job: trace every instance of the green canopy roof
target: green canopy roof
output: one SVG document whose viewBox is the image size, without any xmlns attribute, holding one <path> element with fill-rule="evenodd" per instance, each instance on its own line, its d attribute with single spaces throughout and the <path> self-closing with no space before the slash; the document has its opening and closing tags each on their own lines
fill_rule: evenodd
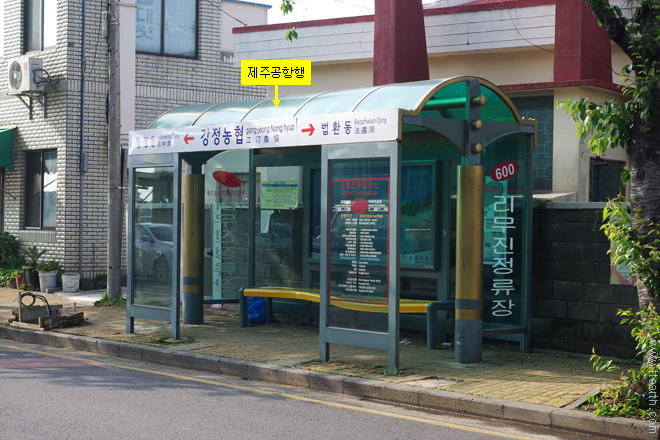
<svg viewBox="0 0 660 440">
<path fill-rule="evenodd" d="M 305 95 L 280 97 L 281 101 L 278 107 L 274 106 L 272 98 L 199 105 L 182 107 L 169 111 L 152 123 L 150 129 L 183 127 L 196 125 L 200 126 L 243 121 L 284 118 L 303 116 L 378 110 L 401 109 L 405 114 L 454 119 L 468 119 L 465 103 L 468 95 L 468 80 L 477 79 L 481 86 L 481 93 L 486 99 L 486 104 L 481 107 L 481 119 L 485 121 L 519 123 L 522 119 L 512 103 L 495 85 L 483 79 L 471 77 L 455 77 L 446 79 L 438 79 L 348 90 L 334 91 Z"/>
</svg>

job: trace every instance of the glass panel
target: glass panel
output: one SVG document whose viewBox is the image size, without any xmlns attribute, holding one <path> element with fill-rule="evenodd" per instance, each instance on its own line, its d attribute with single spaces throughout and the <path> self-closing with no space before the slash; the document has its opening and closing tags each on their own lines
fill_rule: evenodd
<svg viewBox="0 0 660 440">
<path fill-rule="evenodd" d="M 25 211 L 25 227 L 41 227 L 41 206 L 42 184 L 42 153 L 40 152 L 30 152 L 26 153 L 26 188 Z"/>
<path fill-rule="evenodd" d="M 205 279 L 210 280 L 205 289 L 205 295 L 214 299 L 237 299 L 239 289 L 248 285 L 247 271 L 248 221 L 249 151 L 227 151 L 210 159 L 204 166 L 205 180 L 205 253 Z"/>
<path fill-rule="evenodd" d="M 357 107 L 354 111 L 362 111 L 388 109 L 398 108 L 411 110 L 415 108 L 421 99 L 427 95 L 432 89 L 444 80 L 429 80 L 411 83 L 391 84 L 381 88 L 368 95 Z"/>
<path fill-rule="evenodd" d="M 434 216 L 435 206 L 433 194 L 435 185 L 434 176 L 434 165 L 403 165 L 402 169 L 401 198 L 401 227 L 400 232 L 401 248 L 400 262 L 402 266 L 426 269 L 434 268 L 435 262 L 434 242 L 432 236 L 434 229 L 435 220 Z M 320 170 L 313 170 L 311 176 L 312 193 L 310 220 L 311 241 L 310 245 L 309 256 L 313 258 L 320 258 L 321 202 L 321 181 Z"/>
<path fill-rule="evenodd" d="M 486 97 L 487 104 L 481 109 L 481 119 L 484 121 L 508 123 L 514 123 L 518 122 L 514 113 L 507 102 L 501 98 L 499 94 L 488 88 L 482 85 L 481 88 L 481 94 Z"/>
<path fill-rule="evenodd" d="M 330 177 L 329 236 L 330 262 L 329 287 L 331 298 L 329 321 L 330 326 L 376 331 L 387 331 L 387 313 L 368 312 L 375 307 L 386 308 L 389 301 L 387 270 L 389 255 L 389 196 L 390 192 L 389 159 L 353 159 L 330 161 Z"/>
<path fill-rule="evenodd" d="M 255 120 L 281 118 L 293 116 L 303 103 L 310 99 L 313 95 L 302 95 L 304 96 L 288 97 L 282 97 L 279 106 L 275 107 L 272 100 L 267 100 L 250 111 L 243 120 Z"/>
<path fill-rule="evenodd" d="M 322 94 L 316 97 L 303 106 L 297 114 L 297 116 L 330 114 L 333 113 L 345 113 L 350 112 L 357 102 L 374 89 L 372 86 L 368 88 L 336 91 Z"/>
<path fill-rule="evenodd" d="M 166 113 L 153 122 L 149 129 L 180 127 L 191 126 L 206 110 L 214 106 L 213 104 L 202 104 L 198 105 L 187 106 L 174 109 Z M 205 124 L 197 124 L 201 126 Z"/>
<path fill-rule="evenodd" d="M 289 287 L 302 287 L 302 276 L 303 244 L 302 236 L 304 216 L 302 204 L 303 188 L 303 166 L 283 166 L 279 167 L 257 167 L 256 187 L 257 191 L 257 206 L 255 232 L 255 285 L 271 285 Z"/>
<path fill-rule="evenodd" d="M 202 115 L 199 118 L 195 123 L 195 125 L 209 125 L 230 122 L 235 122 L 240 121 L 247 112 L 255 105 L 263 101 L 263 99 L 256 100 L 232 101 L 219 104 L 212 107 Z"/>
<path fill-rule="evenodd" d="M 25 0 L 25 16 L 24 20 L 25 43 L 24 51 L 27 52 L 42 49 L 42 15 L 41 0 Z"/>
<path fill-rule="evenodd" d="M 43 47 L 52 47 L 56 46 L 57 40 L 57 1 L 45 0 L 43 4 L 44 6 L 44 25 L 43 31 L 44 35 L 43 42 Z"/>
<path fill-rule="evenodd" d="M 162 10 L 162 5 L 161 0 L 137 0 L 136 25 L 136 51 L 141 52 L 154 53 L 161 54 L 161 49 Z"/>
<path fill-rule="evenodd" d="M 429 165 L 421 166 L 403 166 L 401 170 L 401 178 L 400 253 L 400 265 L 405 266 L 428 269 L 434 267 L 434 242 L 433 238 L 434 228 L 434 199 L 433 195 L 434 183 L 433 166 Z"/>
<path fill-rule="evenodd" d="M 528 191 L 528 140 L 526 136 L 515 136 L 490 145 L 483 156 L 483 162 L 485 175 L 484 198 L 484 281 L 483 287 L 484 309 L 484 322 L 509 326 L 519 326 L 525 324 L 524 309 L 524 288 L 523 269 L 526 262 L 526 242 L 527 202 L 525 198 Z"/>
<path fill-rule="evenodd" d="M 174 207 L 172 201 L 174 173 L 172 168 L 159 167 L 135 169 L 134 207 L 133 272 L 133 300 L 135 304 L 171 308 L 173 263 L 177 257 L 173 255 L 173 236 Z"/>
<path fill-rule="evenodd" d="M 165 12 L 164 53 L 171 55 L 192 56 L 196 56 L 196 42 L 197 38 L 196 33 L 197 26 L 196 19 L 196 3 L 189 0 L 165 0 Z"/>
<path fill-rule="evenodd" d="M 56 151 L 45 151 L 43 155 L 43 227 L 55 227 L 56 225 L 57 188 L 57 155 Z"/>
<path fill-rule="evenodd" d="M 314 258 L 320 258 L 321 219 L 321 169 L 315 169 L 311 171 L 310 186 L 311 184 L 311 203 L 310 222 L 310 226 L 309 230 L 311 235 L 309 254 L 309 257 Z"/>
</svg>

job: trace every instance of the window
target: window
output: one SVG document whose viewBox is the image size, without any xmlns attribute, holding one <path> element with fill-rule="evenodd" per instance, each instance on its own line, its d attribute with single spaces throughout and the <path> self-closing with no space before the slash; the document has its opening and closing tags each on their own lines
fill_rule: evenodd
<svg viewBox="0 0 660 440">
<path fill-rule="evenodd" d="M 605 202 L 616 197 L 620 194 L 625 194 L 625 189 L 621 182 L 621 176 L 625 167 L 625 162 L 619 161 L 602 159 L 601 157 L 592 157 L 590 160 L 590 201 L 595 202 Z"/>
<path fill-rule="evenodd" d="M 521 115 L 526 118 L 535 119 L 538 121 L 538 129 L 537 134 L 538 148 L 534 150 L 533 165 L 533 188 L 535 193 L 546 193 L 552 191 L 553 161 L 553 134 L 554 102 L 553 96 L 536 96 L 534 97 L 512 97 L 511 100 L 516 106 Z"/>
<path fill-rule="evenodd" d="M 57 0 L 24 0 L 24 52 L 42 50 L 47 47 L 54 47 L 56 43 L 57 15 Z"/>
<path fill-rule="evenodd" d="M 137 5 L 136 30 L 136 51 L 142 53 L 186 57 L 196 57 L 197 51 L 197 1 L 193 9 L 191 0 L 138 0 Z"/>
<path fill-rule="evenodd" d="M 34 228 L 51 229 L 55 228 L 56 221 L 57 187 L 57 155 L 56 150 L 42 150 L 44 151 L 26 152 L 26 184 L 25 207 L 25 228 Z"/>
</svg>

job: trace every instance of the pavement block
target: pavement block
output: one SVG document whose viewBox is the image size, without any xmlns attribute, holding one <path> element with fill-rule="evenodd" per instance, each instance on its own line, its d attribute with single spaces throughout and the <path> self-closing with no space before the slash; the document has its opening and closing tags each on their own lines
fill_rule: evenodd
<svg viewBox="0 0 660 440">
<path fill-rule="evenodd" d="M 119 352 L 118 343 L 114 341 L 110 341 L 101 339 L 96 340 L 96 348 L 95 352 L 106 355 L 117 357 L 119 356 Z"/>
<path fill-rule="evenodd" d="M 177 351 L 173 350 L 165 349 L 164 357 L 166 365 L 173 367 L 186 369 L 191 368 L 192 364 L 192 360 L 189 353 Z"/>
<path fill-rule="evenodd" d="M 278 374 L 281 367 L 274 365 L 254 363 L 254 362 L 247 363 L 247 368 L 245 376 L 250 379 L 264 381 L 274 383 L 278 383 Z"/>
<path fill-rule="evenodd" d="M 142 350 L 141 351 L 141 361 L 148 362 L 160 364 L 166 364 L 165 357 L 165 353 L 164 349 L 148 346 L 141 346 Z"/>
<path fill-rule="evenodd" d="M 416 406 L 419 405 L 419 401 L 421 394 L 418 387 L 413 387 L 409 385 L 392 383 L 383 382 L 382 397 L 385 400 L 390 400 L 398 403 Z"/>
<path fill-rule="evenodd" d="M 57 334 L 45 331 L 35 331 L 36 335 L 36 343 L 41 345 L 45 345 L 60 348 L 66 348 L 61 345 L 63 341 L 62 338 L 57 338 Z"/>
<path fill-rule="evenodd" d="M 278 371 L 278 375 L 277 382 L 281 384 L 305 388 L 309 388 L 310 384 L 309 376 L 312 375 L 310 371 L 293 368 L 283 368 Z"/>
<path fill-rule="evenodd" d="M 490 399 L 472 395 L 468 395 L 446 391 L 430 389 L 419 392 L 419 406 L 440 409 L 460 413 L 499 419 L 503 419 L 503 406 L 506 401 L 499 399 Z"/>
<path fill-rule="evenodd" d="M 4 326 L 0 326 L 0 339 L 3 339 L 11 341 L 21 341 L 21 333 L 18 329 L 10 327 Z M 24 335 L 24 338 L 28 336 L 34 340 L 34 332 L 29 332 Z M 32 343 L 34 342 L 22 341 L 25 342 Z"/>
<path fill-rule="evenodd" d="M 343 382 L 344 376 L 342 376 L 331 374 L 312 372 L 309 377 L 309 388 L 314 390 L 337 393 L 338 394 L 343 394 Z"/>
<path fill-rule="evenodd" d="M 143 354 L 143 346 L 135 344 L 119 343 L 118 346 L 118 357 L 136 360 L 142 360 Z"/>
<path fill-rule="evenodd" d="M 196 353 L 188 353 L 191 357 L 191 368 L 198 371 L 202 371 L 212 373 L 218 373 L 218 365 L 219 359 L 213 356 Z"/>
<path fill-rule="evenodd" d="M 218 373 L 223 374 L 240 377 L 247 377 L 247 362 L 233 359 L 225 358 L 221 358 L 218 364 Z"/>
<path fill-rule="evenodd" d="M 609 419 L 605 426 L 605 436 L 609 438 L 636 439 L 644 440 L 659 439 L 660 428 L 656 425 L 652 430 L 650 423 L 645 420 L 638 420 L 617 417 Z"/>
<path fill-rule="evenodd" d="M 552 421 L 551 425 L 553 429 L 558 429 L 570 431 L 576 431 L 591 434 L 601 435 L 605 432 L 606 426 L 606 418 L 597 417 L 590 413 L 575 410 L 557 409 L 551 412 Z"/>
<path fill-rule="evenodd" d="M 516 421 L 523 423 L 528 423 L 543 426 L 550 426 L 552 421 L 551 415 L 547 406 L 533 404 L 522 402 L 509 401 L 502 406 L 502 419 Z"/>
<path fill-rule="evenodd" d="M 343 381 L 343 393 L 350 396 L 375 399 L 383 399 L 383 392 L 385 389 L 382 383 L 375 381 L 366 379 L 351 377 L 346 377 Z"/>
<path fill-rule="evenodd" d="M 85 337 L 73 335 L 68 335 L 60 339 L 60 347 L 74 350 L 83 351 L 90 351 L 95 345 L 95 341 Z"/>
</svg>

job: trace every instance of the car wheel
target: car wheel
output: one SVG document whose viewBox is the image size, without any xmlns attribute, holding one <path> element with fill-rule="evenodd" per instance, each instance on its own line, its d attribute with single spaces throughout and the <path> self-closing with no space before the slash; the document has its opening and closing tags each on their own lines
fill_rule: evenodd
<svg viewBox="0 0 660 440">
<path fill-rule="evenodd" d="M 164 257 L 161 257 L 156 260 L 154 264 L 153 273 L 153 281 L 159 283 L 163 283 L 171 281 L 170 267 L 167 261 Z"/>
</svg>

